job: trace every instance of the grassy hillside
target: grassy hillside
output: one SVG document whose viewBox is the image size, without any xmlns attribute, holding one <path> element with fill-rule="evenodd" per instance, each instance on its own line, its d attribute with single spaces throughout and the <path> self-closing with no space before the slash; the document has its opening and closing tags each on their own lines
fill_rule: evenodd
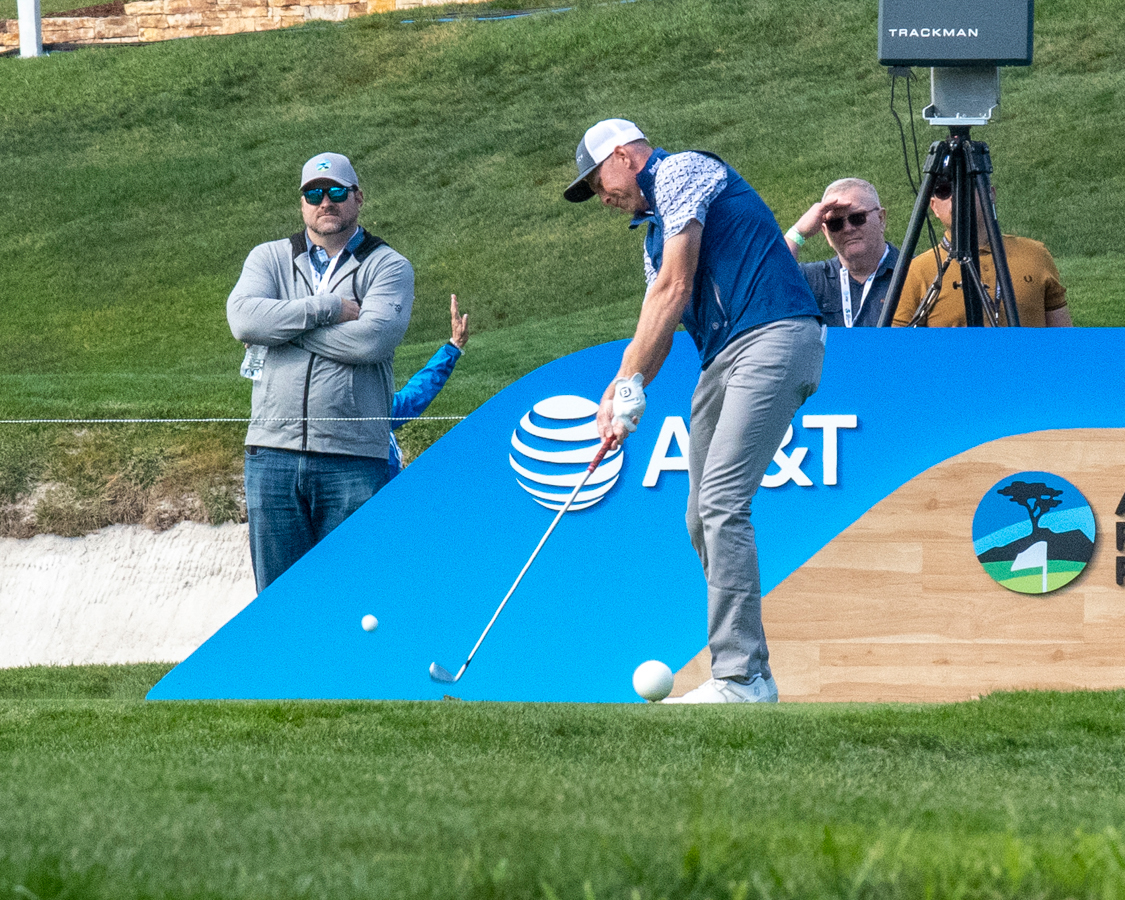
<svg viewBox="0 0 1125 900">
<path fill-rule="evenodd" d="M 251 245 L 298 230 L 297 174 L 304 159 L 329 147 L 350 155 L 366 185 L 365 224 L 410 258 L 418 272 L 415 315 L 395 368 L 401 384 L 446 335 L 448 294 L 458 292 L 474 330 L 471 350 L 431 413 L 463 415 L 511 381 L 553 357 L 628 333 L 641 295 L 639 238 L 615 214 L 561 202 L 559 194 L 572 175 L 574 145 L 588 123 L 612 114 L 630 117 L 667 148 L 707 148 L 726 156 L 752 182 L 787 227 L 834 177 L 852 173 L 873 180 L 884 197 L 892 240 L 903 235 L 912 204 L 886 73 L 877 63 L 874 0 L 639 0 L 631 3 L 580 3 L 566 11 L 495 22 L 439 22 L 433 9 L 260 34 L 92 49 L 31 60 L 0 58 L 0 162 L 20 186 L 1 221 L 0 418 L 246 417 L 250 390 L 236 372 L 241 350 L 225 326 L 224 302 Z M 1123 151 L 1125 29 L 1109 0 L 1057 0 L 1037 8 L 1035 65 L 1003 71 L 1000 119 L 973 133 L 992 147 L 1003 228 L 1045 241 L 1057 257 L 1079 325 L 1125 325 L 1119 236 L 1125 215 Z M 114 518 L 153 517 L 153 497 L 193 497 L 197 516 L 214 520 L 235 515 L 241 425 L 94 427 L 0 425 L 0 501 L 39 503 L 53 530 L 82 531 Z M 929 93 L 923 70 L 912 90 L 921 152 L 941 134 L 918 117 Z M 422 422 L 405 430 L 406 449 L 417 453 L 447 425 Z"/>
</svg>

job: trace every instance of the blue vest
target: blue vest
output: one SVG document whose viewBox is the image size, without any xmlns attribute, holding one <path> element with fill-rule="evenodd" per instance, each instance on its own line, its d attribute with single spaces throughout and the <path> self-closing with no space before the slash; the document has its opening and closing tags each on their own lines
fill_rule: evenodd
<svg viewBox="0 0 1125 900">
<path fill-rule="evenodd" d="M 734 338 L 759 325 L 791 317 L 820 316 L 820 310 L 806 280 L 787 247 L 775 217 L 751 186 L 730 166 L 714 154 L 704 153 L 726 166 L 727 184 L 708 206 L 691 300 L 680 320 L 697 345 L 703 368 Z M 652 212 L 635 215 L 630 227 L 647 224 L 645 247 L 655 269 L 660 270 L 663 247 L 663 222 L 655 206 L 655 175 L 660 162 L 671 154 L 662 149 L 655 149 L 636 179 Z"/>
</svg>

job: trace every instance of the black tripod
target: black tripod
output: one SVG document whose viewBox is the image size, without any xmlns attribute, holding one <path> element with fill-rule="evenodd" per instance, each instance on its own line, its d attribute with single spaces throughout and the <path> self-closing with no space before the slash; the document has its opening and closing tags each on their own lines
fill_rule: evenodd
<svg viewBox="0 0 1125 900">
<path fill-rule="evenodd" d="M 900 299 L 902 289 L 933 194 L 935 181 L 940 176 L 948 176 L 952 189 L 952 224 L 947 256 L 911 324 L 921 324 L 940 292 L 942 279 L 951 261 L 959 262 L 967 325 L 978 327 L 988 324 L 1000 325 L 999 304 L 1003 303 L 1007 326 L 1019 326 L 1019 319 L 1008 263 L 992 201 L 990 175 L 992 167 L 987 144 L 969 140 L 969 126 L 950 127 L 950 139 L 933 142 L 923 168 L 923 178 L 878 324 L 882 327 L 891 325 Z M 974 195 L 980 210 L 992 252 L 996 275 L 996 297 L 991 296 L 981 280 L 977 217 L 974 213 Z"/>
</svg>

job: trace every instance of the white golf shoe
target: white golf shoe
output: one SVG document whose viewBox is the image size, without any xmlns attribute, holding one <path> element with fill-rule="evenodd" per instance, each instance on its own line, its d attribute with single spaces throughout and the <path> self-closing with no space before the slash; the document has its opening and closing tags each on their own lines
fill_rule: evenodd
<svg viewBox="0 0 1125 900">
<path fill-rule="evenodd" d="M 778 703 L 778 691 L 774 678 L 763 679 L 759 674 L 747 685 L 727 679 L 712 678 L 693 690 L 679 697 L 663 699 L 662 703 L 697 704 L 726 703 Z"/>
</svg>

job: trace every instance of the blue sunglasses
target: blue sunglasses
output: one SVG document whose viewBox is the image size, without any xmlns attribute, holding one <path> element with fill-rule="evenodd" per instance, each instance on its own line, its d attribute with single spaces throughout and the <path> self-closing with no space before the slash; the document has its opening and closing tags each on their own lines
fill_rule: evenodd
<svg viewBox="0 0 1125 900">
<path fill-rule="evenodd" d="M 328 188 L 319 187 L 301 191 L 303 197 L 308 204 L 314 206 L 318 206 L 322 202 L 325 195 L 327 194 L 329 200 L 334 203 L 340 203 L 346 200 L 349 192 L 356 188 L 340 186 L 333 186 Z"/>
</svg>

